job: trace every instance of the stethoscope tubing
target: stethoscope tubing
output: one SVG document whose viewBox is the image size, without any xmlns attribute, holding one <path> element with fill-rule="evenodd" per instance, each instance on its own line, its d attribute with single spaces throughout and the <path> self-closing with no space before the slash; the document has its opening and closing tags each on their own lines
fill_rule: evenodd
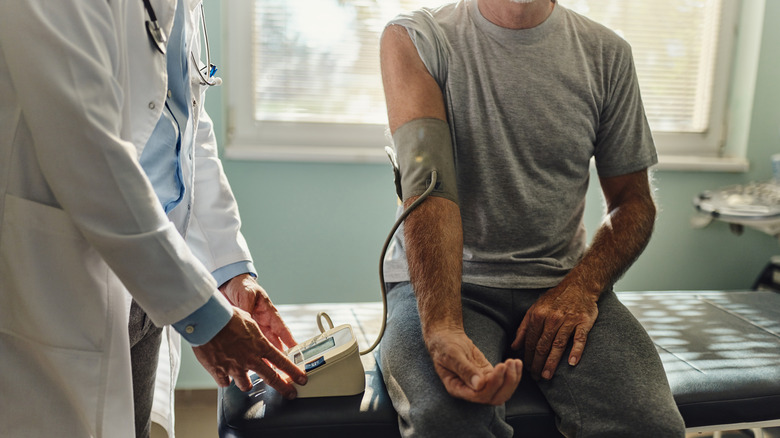
<svg viewBox="0 0 780 438">
<path fill-rule="evenodd" d="M 201 24 L 206 50 L 207 61 L 204 67 L 198 69 L 198 61 L 191 50 L 190 54 L 192 62 L 199 77 L 202 85 L 214 86 L 221 84 L 221 79 L 213 77 L 218 68 L 211 62 L 210 51 L 210 47 L 205 17 L 204 5 L 201 3 L 200 7 L 201 11 Z M 155 46 L 162 54 L 166 54 L 166 46 L 167 38 L 157 19 L 156 14 L 150 0 L 142 0 L 149 18 L 145 23 L 148 35 L 150 39 Z"/>
</svg>

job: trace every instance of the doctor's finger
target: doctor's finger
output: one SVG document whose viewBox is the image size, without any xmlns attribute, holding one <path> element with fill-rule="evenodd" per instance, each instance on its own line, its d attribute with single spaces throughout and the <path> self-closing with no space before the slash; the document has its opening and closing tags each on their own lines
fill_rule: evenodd
<svg viewBox="0 0 780 438">
<path fill-rule="evenodd" d="M 298 384 L 302 385 L 307 382 L 307 377 L 305 372 L 291 361 L 289 358 L 273 347 L 266 354 L 262 355 L 261 359 L 256 366 L 271 370 L 270 366 L 274 366 L 287 375 Z M 253 368 L 255 371 L 259 371 L 257 369 Z"/>
<path fill-rule="evenodd" d="M 274 336 L 270 334 L 266 334 L 266 337 L 272 345 L 278 349 L 283 350 L 284 348 L 283 341 L 282 343 L 281 339 L 276 336 Z"/>
<path fill-rule="evenodd" d="M 258 365 L 253 366 L 253 370 L 270 386 L 280 393 L 284 397 L 287 399 L 293 399 L 297 396 L 297 392 L 291 382 L 285 379 L 275 370 L 262 361 Z"/>
<path fill-rule="evenodd" d="M 297 345 L 298 342 L 295 340 L 290 329 L 286 324 L 282 323 L 282 330 L 279 336 L 284 345 L 288 348 Z"/>
<path fill-rule="evenodd" d="M 221 371 L 208 370 L 209 372 L 216 382 L 219 387 L 226 387 L 230 385 L 230 379 L 229 375 Z"/>
<path fill-rule="evenodd" d="M 220 387 L 226 387 L 230 385 L 230 376 L 228 372 L 215 358 L 211 357 L 209 358 L 205 356 L 209 353 L 205 353 L 199 348 L 193 348 L 193 351 L 196 357 L 201 363 L 204 368 L 212 377 L 218 385 Z"/>
<path fill-rule="evenodd" d="M 284 344 L 279 335 L 275 333 L 268 327 L 263 327 L 257 320 L 259 328 L 261 332 L 268 342 L 272 345 L 277 349 L 281 351 L 285 350 L 284 349 Z"/>
<path fill-rule="evenodd" d="M 269 325 L 272 333 L 275 338 L 281 341 L 285 346 L 290 347 L 297 345 L 297 343 L 293 336 L 291 331 L 278 313 L 274 312 Z"/>
<path fill-rule="evenodd" d="M 249 391 L 252 387 L 251 379 L 249 377 L 247 372 L 238 371 L 231 374 L 231 376 L 235 384 L 241 391 L 245 392 Z"/>
<path fill-rule="evenodd" d="M 251 313 L 252 317 L 257 323 L 264 335 L 270 339 L 274 339 L 274 345 L 281 349 L 281 345 L 276 345 L 276 339 L 289 348 L 297 344 L 291 331 L 282 318 L 278 311 L 269 300 L 265 300 L 261 297 L 256 300 Z"/>
</svg>

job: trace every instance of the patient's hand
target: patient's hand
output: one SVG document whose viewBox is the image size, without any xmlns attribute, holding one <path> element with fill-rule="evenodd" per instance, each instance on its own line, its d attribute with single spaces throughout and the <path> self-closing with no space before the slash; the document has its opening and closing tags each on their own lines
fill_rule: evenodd
<svg viewBox="0 0 780 438">
<path fill-rule="evenodd" d="M 437 372 L 449 394 L 455 397 L 478 403 L 494 405 L 500 405 L 506 402 L 514 392 L 518 385 L 522 374 L 522 362 L 518 359 L 509 359 L 493 367 L 479 350 L 462 330 L 454 329 L 443 329 L 430 332 L 425 338 L 427 346 Z"/>
<path fill-rule="evenodd" d="M 576 366 L 582 356 L 588 335 L 598 316 L 597 296 L 585 292 L 569 281 L 564 280 L 561 284 L 543 294 L 528 310 L 517 331 L 516 337 L 511 346 L 514 350 L 524 348 L 525 353 L 523 357 L 533 378 L 551 379 L 570 342 L 572 346 L 567 361 L 571 366 Z"/>
</svg>

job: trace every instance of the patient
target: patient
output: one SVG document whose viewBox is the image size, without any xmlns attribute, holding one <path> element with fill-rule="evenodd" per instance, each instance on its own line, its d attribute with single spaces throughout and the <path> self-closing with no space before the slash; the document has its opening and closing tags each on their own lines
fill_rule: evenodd
<svg viewBox="0 0 780 438">
<path fill-rule="evenodd" d="M 561 434 L 572 437 L 683 437 L 685 430 L 657 353 L 647 333 L 617 299 L 611 287 L 646 247 L 656 215 L 647 170 L 658 161 L 642 104 L 629 44 L 608 29 L 549 0 L 468 0 L 399 16 L 390 22 L 381 41 L 382 70 L 390 125 L 399 157 L 428 150 L 451 157 L 421 169 L 420 160 L 401 160 L 402 197 L 406 207 L 426 189 L 431 168 L 441 176 L 432 196 L 408 217 L 385 267 L 389 288 L 389 320 L 381 351 L 381 368 L 404 436 L 513 436 L 513 430 L 505 420 L 504 404 L 517 388 L 524 368 L 536 382 L 556 414 Z M 606 202 L 606 217 L 588 245 L 582 219 L 592 157 Z"/>
</svg>

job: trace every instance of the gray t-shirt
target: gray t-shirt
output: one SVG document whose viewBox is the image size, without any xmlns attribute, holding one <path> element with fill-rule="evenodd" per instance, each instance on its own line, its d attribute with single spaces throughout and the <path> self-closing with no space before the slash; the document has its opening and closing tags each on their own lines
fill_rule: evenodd
<svg viewBox="0 0 780 438">
<path fill-rule="evenodd" d="M 464 239 L 463 282 L 498 288 L 542 288 L 555 286 L 581 258 L 587 245 L 583 217 L 591 157 L 600 176 L 611 177 L 642 170 L 658 162 L 641 100 L 629 44 L 607 28 L 557 4 L 547 20 L 533 29 L 513 30 L 497 26 L 480 15 L 476 0 L 464 0 L 434 9 L 425 9 L 398 16 L 388 24 L 404 25 L 427 68 L 442 89 L 453 141 Z M 387 282 L 409 280 L 402 235 L 399 229 L 385 264 Z"/>
</svg>

